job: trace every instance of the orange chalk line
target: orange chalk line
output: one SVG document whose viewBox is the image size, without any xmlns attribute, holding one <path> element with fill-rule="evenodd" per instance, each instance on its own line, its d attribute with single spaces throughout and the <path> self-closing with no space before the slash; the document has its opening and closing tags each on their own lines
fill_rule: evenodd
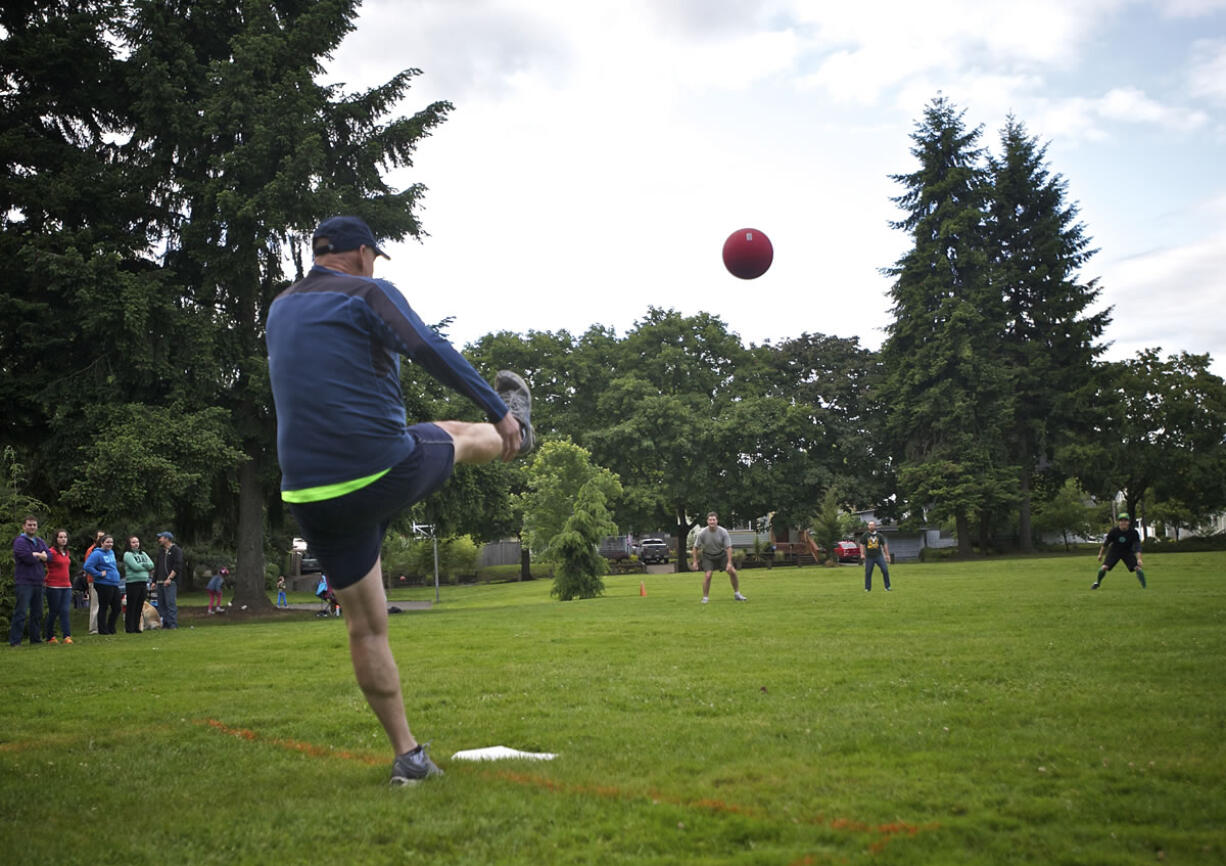
<svg viewBox="0 0 1226 866">
<path fill-rule="evenodd" d="M 940 825 L 934 822 L 923 825 L 894 822 L 874 825 L 845 818 L 827 818 L 821 814 L 798 819 L 807 824 L 845 832 L 879 836 L 869 847 L 873 852 L 881 851 L 891 839 L 900 836 L 916 837 L 920 832 L 938 829 Z M 517 784 L 534 786 L 562 793 L 586 794 L 617 799 L 633 799 L 637 796 L 612 787 L 575 785 L 532 775 L 503 770 L 484 774 Z M 759 820 L 770 820 L 771 816 L 757 809 L 708 798 L 687 800 L 652 791 L 646 796 L 653 802 L 723 813 L 735 814 Z"/>
<path fill-rule="evenodd" d="M 364 754 L 326 747 L 291 739 L 275 737 L 263 737 L 248 729 L 230 727 L 214 719 L 196 720 L 196 724 L 206 725 L 226 734 L 253 742 L 257 741 L 266 742 L 284 748 L 305 753 L 314 757 L 334 757 L 361 762 L 370 765 L 378 765 L 385 763 L 386 759 L 369 754 Z"/>
<path fill-rule="evenodd" d="M 646 795 L 636 795 L 615 787 L 579 785 L 507 770 L 481 771 L 483 776 L 525 786 L 535 787 L 560 793 L 590 795 L 613 799 L 635 799 L 645 796 L 653 802 L 720 813 L 735 814 L 759 820 L 770 820 L 770 816 L 760 810 L 709 798 L 687 800 L 652 791 Z M 894 822 L 875 825 L 845 818 L 827 818 L 821 814 L 801 819 L 806 824 L 825 827 L 837 831 L 876 836 L 869 849 L 875 853 L 883 849 L 888 842 L 899 836 L 915 836 L 922 832 L 938 829 L 940 825 L 935 822 L 923 825 Z M 317 757 L 333 757 L 358 761 L 368 765 L 382 765 L 387 758 L 325 747 L 293 739 L 263 737 L 248 729 L 231 727 L 215 719 L 203 719 L 194 723 L 208 726 L 222 733 L 253 742 L 264 742 Z"/>
</svg>

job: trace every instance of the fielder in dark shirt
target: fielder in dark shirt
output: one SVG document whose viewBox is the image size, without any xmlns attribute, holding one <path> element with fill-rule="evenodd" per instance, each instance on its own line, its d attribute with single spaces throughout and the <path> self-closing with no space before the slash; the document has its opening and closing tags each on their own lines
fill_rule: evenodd
<svg viewBox="0 0 1226 866">
<path fill-rule="evenodd" d="M 1107 572 L 1111 570 L 1117 562 L 1122 561 L 1129 570 L 1135 573 L 1142 588 L 1147 587 L 1143 569 L 1141 538 L 1136 529 L 1132 528 L 1128 513 L 1121 513 L 1118 517 L 1117 526 L 1108 533 L 1100 547 L 1097 559 L 1101 564 L 1091 589 L 1098 589 Z"/>
</svg>

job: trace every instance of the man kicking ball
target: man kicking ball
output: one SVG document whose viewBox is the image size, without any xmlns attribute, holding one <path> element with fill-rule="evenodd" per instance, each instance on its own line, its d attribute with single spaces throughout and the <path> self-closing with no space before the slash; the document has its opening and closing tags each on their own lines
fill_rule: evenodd
<svg viewBox="0 0 1226 866">
<path fill-rule="evenodd" d="M 1135 528 L 1131 528 L 1129 514 L 1121 513 L 1118 517 L 1117 527 L 1108 533 L 1099 550 L 1098 560 L 1101 564 L 1091 590 L 1097 590 L 1106 574 L 1118 561 L 1122 561 L 1129 570 L 1134 572 L 1142 588 L 1147 588 L 1143 569 L 1141 537 Z"/>
<path fill-rule="evenodd" d="M 731 537 L 726 529 L 718 525 L 718 518 L 716 512 L 710 512 L 707 517 L 707 526 L 698 532 L 695 538 L 692 555 L 692 568 L 698 571 L 701 554 L 701 568 L 705 572 L 701 604 L 707 604 L 709 600 L 709 589 L 714 570 L 727 570 L 736 601 L 747 601 L 746 597 L 740 593 L 737 571 L 731 561 Z"/>
<path fill-rule="evenodd" d="M 323 221 L 313 235 L 314 266 L 306 277 L 279 294 L 270 307 L 267 325 L 269 372 L 276 410 L 278 457 L 282 472 L 282 495 L 327 575 L 344 611 L 351 657 L 358 684 L 386 732 L 394 751 L 391 784 L 408 784 L 441 773 L 409 730 L 397 666 L 388 643 L 388 620 L 380 557 L 382 541 L 391 518 L 444 485 L 456 463 L 485 463 L 526 453 L 534 447 L 528 387 L 517 374 L 500 371 L 492 388 L 446 340 L 423 323 L 393 284 L 373 277 L 376 257 L 385 257 L 365 221 L 343 215 Z M 438 381 L 474 401 L 491 423 L 444 421 L 407 426 L 399 376 L 401 354 L 420 365 Z"/>
</svg>

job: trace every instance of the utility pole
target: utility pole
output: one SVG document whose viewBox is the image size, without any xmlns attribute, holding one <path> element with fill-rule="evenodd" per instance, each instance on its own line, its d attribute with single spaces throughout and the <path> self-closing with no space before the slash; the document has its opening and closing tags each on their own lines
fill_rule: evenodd
<svg viewBox="0 0 1226 866">
<path fill-rule="evenodd" d="M 434 573 L 435 593 L 436 595 L 435 602 L 439 604 L 439 562 L 437 538 L 434 532 L 434 525 L 412 523 L 411 527 L 415 535 L 431 537 L 433 547 Z"/>
</svg>

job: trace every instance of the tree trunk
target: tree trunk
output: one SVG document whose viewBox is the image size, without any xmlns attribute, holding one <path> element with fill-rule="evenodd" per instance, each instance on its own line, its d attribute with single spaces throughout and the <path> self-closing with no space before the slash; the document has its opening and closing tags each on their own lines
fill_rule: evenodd
<svg viewBox="0 0 1226 866">
<path fill-rule="evenodd" d="M 530 568 L 531 557 L 529 549 L 523 545 L 521 540 L 520 572 L 519 579 L 521 581 L 533 580 Z"/>
<path fill-rule="evenodd" d="M 677 559 L 677 572 L 689 572 L 689 557 L 685 547 L 689 530 L 694 524 L 689 523 L 686 519 L 683 507 L 679 508 L 676 513 L 677 545 L 676 553 Z"/>
<path fill-rule="evenodd" d="M 264 523 L 263 491 L 256 457 L 252 457 L 238 467 L 239 491 L 239 511 L 237 533 L 237 563 L 235 569 L 236 590 L 233 601 L 236 606 L 247 605 L 249 610 L 273 610 L 274 606 L 268 597 L 265 584 Z"/>
<path fill-rule="evenodd" d="M 978 530 L 980 554 L 984 556 L 988 555 L 991 545 L 991 524 L 990 517 L 987 512 L 981 512 L 979 522 Z"/>
<path fill-rule="evenodd" d="M 965 557 L 969 557 L 972 553 L 972 547 L 968 521 L 965 512 L 959 512 L 955 517 L 955 531 L 957 536 L 959 555 Z"/>
<path fill-rule="evenodd" d="M 1019 533 L 1020 549 L 1022 553 L 1033 553 L 1035 548 L 1032 533 L 1032 524 L 1031 513 L 1032 499 L 1030 462 L 1028 458 L 1023 460 L 1023 465 L 1019 480 L 1019 491 L 1020 495 L 1019 510 Z"/>
</svg>

